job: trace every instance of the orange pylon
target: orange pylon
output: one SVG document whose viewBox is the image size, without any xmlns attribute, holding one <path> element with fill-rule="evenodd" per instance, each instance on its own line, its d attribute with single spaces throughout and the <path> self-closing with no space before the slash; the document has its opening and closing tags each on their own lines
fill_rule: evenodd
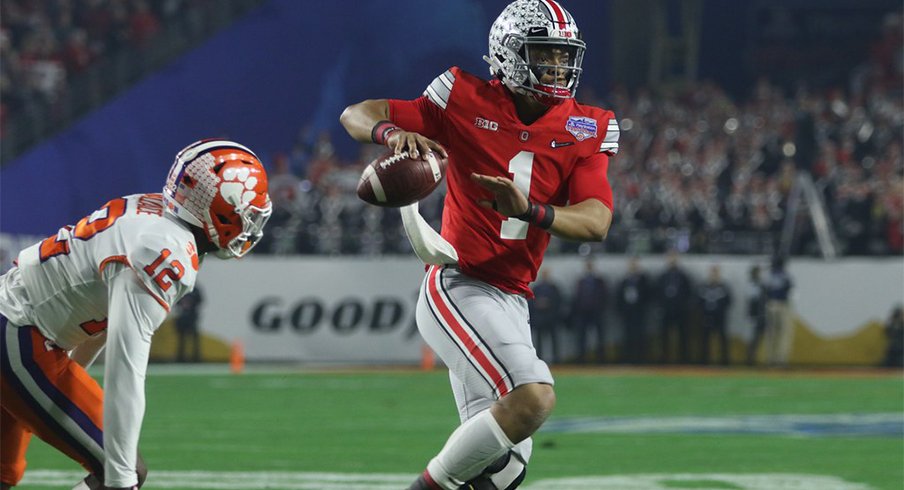
<svg viewBox="0 0 904 490">
<path fill-rule="evenodd" d="M 421 370 L 428 371 L 433 369 L 435 364 L 435 355 L 432 349 L 424 343 L 421 350 Z"/>
<path fill-rule="evenodd" d="M 231 344 L 230 359 L 230 368 L 232 373 L 239 374 L 244 370 L 245 363 L 245 359 L 242 341 L 236 340 Z"/>
</svg>

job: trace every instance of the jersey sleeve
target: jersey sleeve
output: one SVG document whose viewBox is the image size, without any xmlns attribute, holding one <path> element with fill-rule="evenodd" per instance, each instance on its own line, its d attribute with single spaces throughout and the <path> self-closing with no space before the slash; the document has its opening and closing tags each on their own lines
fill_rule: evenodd
<svg viewBox="0 0 904 490">
<path fill-rule="evenodd" d="M 156 304 L 158 300 L 152 296 L 133 270 L 123 266 L 118 265 L 105 269 L 104 279 L 108 286 L 108 322 L 104 376 L 104 417 L 105 484 L 109 487 L 120 488 L 137 484 L 136 465 L 137 448 L 145 407 L 145 389 L 144 382 L 149 356 L 152 334 L 166 317 L 166 312 Z"/>
<path fill-rule="evenodd" d="M 442 135 L 445 123 L 445 111 L 450 100 L 458 71 L 458 67 L 453 67 L 434 79 L 419 98 L 412 100 L 389 99 L 390 120 L 407 131 L 413 131 L 432 139 L 437 139 Z"/>
<path fill-rule="evenodd" d="M 146 233 L 138 236 L 134 243 L 128 248 L 128 263 L 134 270 L 144 287 L 167 312 L 183 296 L 193 289 L 197 276 L 199 260 L 193 243 L 177 240 L 173 236 L 160 233 Z"/>
<path fill-rule="evenodd" d="M 578 203 L 593 198 L 599 200 L 611 210 L 613 209 L 613 193 L 607 176 L 608 166 L 608 156 L 606 152 L 599 152 L 580 160 L 572 172 L 569 184 L 569 203 Z"/>
<path fill-rule="evenodd" d="M 443 110 L 445 110 L 450 99 L 457 75 L 459 71 L 458 67 L 453 67 L 448 70 L 434 79 L 434 81 L 424 90 L 423 96 Z"/>
<path fill-rule="evenodd" d="M 600 142 L 599 152 L 612 156 L 618 153 L 618 143 L 620 131 L 619 126 L 614 114 L 611 112 L 607 111 L 608 119 L 606 132 Z"/>
</svg>

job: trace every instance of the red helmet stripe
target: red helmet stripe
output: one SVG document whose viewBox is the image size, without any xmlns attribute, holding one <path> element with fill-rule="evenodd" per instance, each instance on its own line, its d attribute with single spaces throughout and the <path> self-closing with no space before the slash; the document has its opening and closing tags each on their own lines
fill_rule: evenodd
<svg viewBox="0 0 904 490">
<path fill-rule="evenodd" d="M 560 28 L 564 28 L 568 23 L 564 15 L 563 10 L 559 4 L 554 0 L 541 0 L 549 9 L 554 14 L 556 18 Z"/>
</svg>

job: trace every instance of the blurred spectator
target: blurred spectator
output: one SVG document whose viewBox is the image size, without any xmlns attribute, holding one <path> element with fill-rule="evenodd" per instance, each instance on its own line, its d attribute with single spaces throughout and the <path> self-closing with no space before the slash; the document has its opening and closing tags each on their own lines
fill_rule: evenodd
<svg viewBox="0 0 904 490">
<path fill-rule="evenodd" d="M 651 302 L 649 281 L 640 266 L 640 260 L 636 257 L 632 257 L 629 262 L 627 275 L 623 278 L 619 285 L 617 295 L 617 309 L 622 321 L 623 331 L 623 345 L 621 357 L 622 362 L 633 364 L 643 363 L 647 362 L 646 350 L 647 336 L 646 314 Z"/>
<path fill-rule="evenodd" d="M 272 215 L 268 223 L 269 231 L 264 237 L 258 247 L 276 254 L 294 253 L 296 246 L 296 240 L 300 230 L 304 225 L 305 200 L 304 186 L 300 178 L 291 172 L 288 157 L 280 152 L 272 157 L 272 167 L 269 173 L 269 191 L 273 207 Z"/>
<path fill-rule="evenodd" d="M 47 101 L 54 102 L 65 87 L 66 73 L 60 53 L 59 43 L 50 27 L 45 25 L 31 32 L 24 40 L 19 55 L 19 67 L 23 72 L 26 85 L 32 88 Z"/>
<path fill-rule="evenodd" d="M 766 360 L 769 365 L 787 367 L 794 338 L 794 327 L 792 313 L 790 305 L 790 294 L 794 284 L 785 269 L 785 259 L 776 255 L 772 260 L 770 274 L 764 284 L 766 299 L 766 329 L 765 334 Z"/>
<path fill-rule="evenodd" d="M 147 45 L 149 40 L 156 35 L 160 28 L 160 23 L 156 15 L 151 10 L 147 2 L 143 0 L 132 1 L 133 5 L 132 13 L 129 19 L 129 39 L 136 47 L 143 48 Z"/>
<path fill-rule="evenodd" d="M 201 361 L 201 341 L 199 328 L 200 308 L 203 303 L 203 296 L 200 288 L 196 286 L 192 291 L 187 294 L 177 303 L 175 323 L 177 334 L 177 362 L 192 362 L 196 363 Z M 192 344 L 190 356 L 186 353 L 189 343 Z"/>
<path fill-rule="evenodd" d="M 678 351 L 678 358 L 680 362 L 685 364 L 689 362 L 689 355 L 688 306 L 691 302 L 692 288 L 691 282 L 688 276 L 678 263 L 678 252 L 672 249 L 668 255 L 666 268 L 656 280 L 656 295 L 659 305 L 659 322 L 660 350 L 659 362 L 664 363 L 674 359 L 672 355 L 672 337 L 677 335 Z"/>
<path fill-rule="evenodd" d="M 575 337 L 579 363 L 589 363 L 590 356 L 595 353 L 595 361 L 602 364 L 605 360 L 606 337 L 605 332 L 605 317 L 608 292 L 606 283 L 594 270 L 593 260 L 589 258 L 585 262 L 585 272 L 576 283 L 569 316 L 571 325 L 571 329 Z M 595 336 L 596 344 L 595 350 L 589 340 L 591 335 Z"/>
<path fill-rule="evenodd" d="M 335 153 L 335 149 L 332 143 L 329 132 L 324 131 L 318 137 L 314 146 L 312 155 L 307 173 L 307 177 L 315 186 L 320 185 L 325 176 L 339 169 L 339 163 Z"/>
<path fill-rule="evenodd" d="M 721 354 L 721 365 L 730 365 L 729 343 L 726 320 L 728 309 L 733 301 L 730 289 L 721 277 L 719 265 L 712 265 L 706 282 L 701 285 L 698 290 L 698 297 L 701 310 L 703 332 L 702 343 L 702 364 L 710 364 L 711 338 L 714 333 L 718 337 Z"/>
<path fill-rule="evenodd" d="M 751 366 L 755 365 L 757 351 L 764 334 L 766 325 L 766 313 L 765 309 L 766 297 L 763 283 L 761 277 L 761 268 L 757 265 L 753 265 L 749 271 L 749 280 L 746 293 L 747 307 L 747 316 L 750 320 L 751 324 L 751 337 L 747 349 L 747 363 Z"/>
<path fill-rule="evenodd" d="M 548 269 L 542 269 L 540 273 L 540 279 L 531 287 L 535 297 L 529 302 L 530 312 L 530 320 L 536 349 L 540 358 L 554 364 L 560 362 L 558 338 L 563 312 L 563 300 L 559 286 L 552 279 Z"/>
<path fill-rule="evenodd" d="M 269 185 L 269 192 L 274 209 L 290 209 L 296 206 L 301 188 L 301 179 L 292 172 L 289 163 L 289 159 L 287 155 L 283 153 L 278 153 L 272 157 L 272 167 L 268 181 Z"/>
<path fill-rule="evenodd" d="M 904 367 L 904 310 L 901 306 L 897 306 L 893 310 L 885 326 L 885 332 L 888 344 L 884 361 L 882 366 L 889 367 Z"/>
<path fill-rule="evenodd" d="M 66 37 L 62 52 L 62 59 L 67 73 L 76 74 L 81 72 L 90 65 L 93 60 L 93 55 L 88 45 L 87 35 L 84 29 L 73 29 Z"/>
</svg>

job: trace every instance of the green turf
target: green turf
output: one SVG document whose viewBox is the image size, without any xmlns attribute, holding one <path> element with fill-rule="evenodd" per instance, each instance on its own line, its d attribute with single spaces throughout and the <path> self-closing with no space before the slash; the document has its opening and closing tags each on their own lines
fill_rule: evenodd
<svg viewBox="0 0 904 490">
<path fill-rule="evenodd" d="M 148 405 L 140 447 L 151 470 L 311 471 L 405 473 L 417 474 L 459 422 L 445 372 L 365 372 L 352 374 L 306 373 L 223 375 L 149 375 L 147 382 Z M 653 473 L 796 473 L 834 476 L 880 489 L 904 489 L 904 441 L 898 437 L 804 437 L 779 435 L 591 434 L 539 433 L 536 438 L 529 480 L 543 477 Z M 904 384 L 899 376 L 791 375 L 760 374 L 568 373 L 556 373 L 558 402 L 553 418 L 588 416 L 707 416 L 768 414 L 904 413 Z M 73 464 L 37 441 L 29 453 L 30 468 L 73 469 Z M 675 488 L 733 488 L 704 478 L 697 482 L 680 482 L 669 485 Z"/>
</svg>

